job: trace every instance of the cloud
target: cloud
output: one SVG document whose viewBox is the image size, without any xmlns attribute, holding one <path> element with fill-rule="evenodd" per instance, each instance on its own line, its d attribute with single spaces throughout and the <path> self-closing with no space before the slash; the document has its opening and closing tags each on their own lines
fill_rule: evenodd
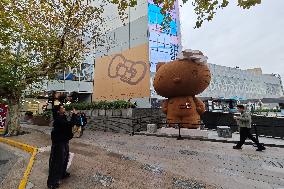
<svg viewBox="0 0 284 189">
<path fill-rule="evenodd" d="M 209 62 L 216 64 L 233 67 L 238 66 L 242 69 L 261 67 L 264 73 L 274 73 L 281 74 L 283 80 L 284 78 L 284 13 L 283 9 L 284 5 L 284 0 L 262 1 L 262 4 L 252 8 L 249 10 L 244 10 L 236 6 L 237 0 L 235 0 L 233 4 L 231 0 L 229 6 L 223 10 L 219 10 L 213 21 L 204 23 L 201 29 L 193 29 L 196 19 L 191 3 L 184 4 L 180 11 L 181 22 L 182 42 L 183 48 L 188 48 L 202 50 L 209 58 Z"/>
</svg>

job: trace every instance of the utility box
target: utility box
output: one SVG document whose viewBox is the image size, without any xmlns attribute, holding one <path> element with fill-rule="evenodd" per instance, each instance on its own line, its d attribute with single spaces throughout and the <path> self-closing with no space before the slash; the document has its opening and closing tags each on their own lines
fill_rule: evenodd
<svg viewBox="0 0 284 189">
<path fill-rule="evenodd" d="M 217 129 L 218 137 L 228 138 L 232 138 L 232 132 L 230 127 L 226 126 L 217 126 Z"/>
</svg>

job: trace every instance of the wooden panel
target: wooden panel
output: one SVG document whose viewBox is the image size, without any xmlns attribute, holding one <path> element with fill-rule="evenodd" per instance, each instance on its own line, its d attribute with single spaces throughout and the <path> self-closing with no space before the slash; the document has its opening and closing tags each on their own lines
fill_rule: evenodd
<svg viewBox="0 0 284 189">
<path fill-rule="evenodd" d="M 94 87 L 93 100 L 111 100 L 124 99 L 146 97 L 150 97 L 150 70 L 149 61 L 148 44 L 144 44 L 124 51 L 120 54 L 116 54 L 98 59 L 96 61 L 95 66 L 94 83 Z"/>
</svg>

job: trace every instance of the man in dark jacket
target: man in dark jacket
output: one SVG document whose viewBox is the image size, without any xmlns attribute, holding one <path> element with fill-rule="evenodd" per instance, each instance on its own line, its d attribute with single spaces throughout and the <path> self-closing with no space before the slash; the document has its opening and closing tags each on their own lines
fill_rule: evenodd
<svg viewBox="0 0 284 189">
<path fill-rule="evenodd" d="M 53 117 L 54 120 L 53 125 L 53 129 L 51 133 L 51 137 L 52 143 L 50 156 L 49 163 L 49 174 L 47 184 L 48 188 L 51 189 L 58 188 L 60 179 L 62 179 L 70 176 L 70 174 L 66 172 L 67 167 L 69 158 L 69 142 L 73 137 L 72 129 L 72 125 L 67 119 L 64 106 L 60 104 L 53 107 Z"/>
</svg>

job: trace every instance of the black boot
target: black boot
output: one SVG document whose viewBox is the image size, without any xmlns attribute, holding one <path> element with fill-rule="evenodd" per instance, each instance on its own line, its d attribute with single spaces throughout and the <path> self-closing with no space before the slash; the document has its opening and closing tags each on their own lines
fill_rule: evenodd
<svg viewBox="0 0 284 189">
<path fill-rule="evenodd" d="M 262 151 L 266 149 L 263 145 L 259 145 L 257 149 L 255 150 L 258 151 Z"/>
<path fill-rule="evenodd" d="M 65 179 L 70 177 L 70 173 L 69 172 L 65 172 L 62 177 L 62 179 Z"/>
<path fill-rule="evenodd" d="M 242 147 L 240 147 L 236 145 L 237 146 L 233 146 L 233 149 L 242 149 Z"/>
<path fill-rule="evenodd" d="M 48 189 L 54 189 L 59 188 L 59 183 L 57 183 L 53 185 L 48 185 Z"/>
</svg>

